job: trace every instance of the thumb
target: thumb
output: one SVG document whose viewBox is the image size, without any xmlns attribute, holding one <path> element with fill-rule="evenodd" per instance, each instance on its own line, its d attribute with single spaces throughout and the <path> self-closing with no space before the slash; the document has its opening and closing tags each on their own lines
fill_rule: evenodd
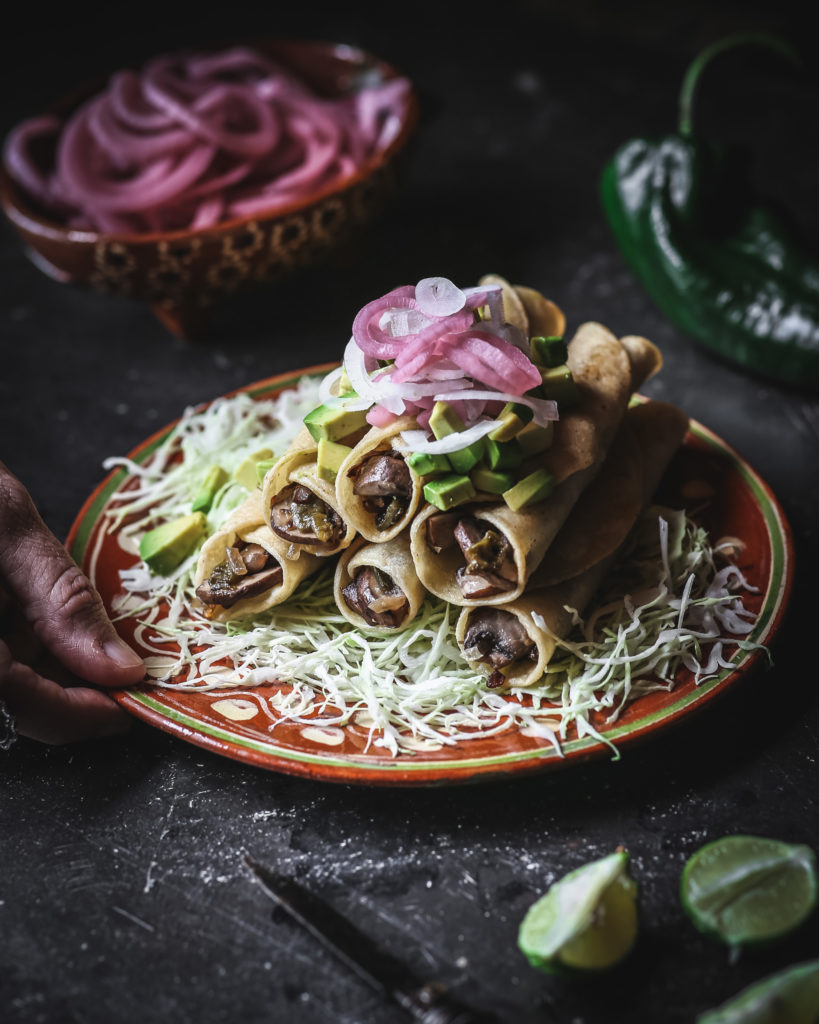
<svg viewBox="0 0 819 1024">
<path fill-rule="evenodd" d="M 143 661 L 118 636 L 106 613 L 99 595 L 65 549 L 46 527 L 24 487 L 0 463 L 0 570 L 7 588 L 40 639 L 70 672 L 88 681 L 107 686 L 126 686 L 140 681 L 144 675 Z"/>
</svg>

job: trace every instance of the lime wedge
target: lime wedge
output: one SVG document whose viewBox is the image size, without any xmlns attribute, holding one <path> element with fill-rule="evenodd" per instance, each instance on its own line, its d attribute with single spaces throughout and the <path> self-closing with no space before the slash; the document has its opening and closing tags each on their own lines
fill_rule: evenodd
<svg viewBox="0 0 819 1024">
<path fill-rule="evenodd" d="M 551 972 L 592 971 L 608 969 L 624 958 L 634 944 L 637 932 L 636 883 L 627 875 L 628 853 L 622 849 L 610 855 L 577 868 L 555 883 L 528 911 L 519 930 L 518 945 L 533 966 Z"/>
<path fill-rule="evenodd" d="M 697 1024 L 814 1024 L 819 1018 L 819 961 L 811 961 L 778 972 L 748 987 L 722 1005 L 697 1017 Z"/>
<path fill-rule="evenodd" d="M 769 943 L 787 935 L 802 923 L 813 910 L 817 900 L 817 877 L 813 851 L 804 845 L 793 845 L 762 837 L 735 835 L 721 838 L 702 847 L 686 862 L 681 879 L 681 897 L 684 908 L 700 931 L 711 934 L 734 947 Z"/>
</svg>

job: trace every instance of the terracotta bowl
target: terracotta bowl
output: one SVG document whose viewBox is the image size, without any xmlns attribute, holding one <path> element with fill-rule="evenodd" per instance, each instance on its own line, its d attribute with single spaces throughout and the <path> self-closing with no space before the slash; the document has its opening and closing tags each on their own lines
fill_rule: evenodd
<svg viewBox="0 0 819 1024">
<path fill-rule="evenodd" d="M 43 214 L 7 174 L 5 168 L 0 168 L 0 205 L 21 238 L 32 261 L 53 279 L 146 301 L 173 333 L 187 338 L 196 333 L 208 307 L 219 298 L 243 288 L 272 281 L 299 268 L 314 265 L 377 215 L 396 188 L 407 146 L 417 126 L 419 110 L 416 94 L 412 91 L 404 124 L 392 143 L 360 171 L 272 213 L 230 219 L 206 228 L 135 234 L 113 234 L 69 228 Z M 364 75 L 377 72 L 385 79 L 395 78 L 399 72 L 377 57 L 346 45 L 306 41 L 254 41 L 253 47 L 274 57 L 306 81 L 321 96 L 343 95 Z M 71 95 L 53 106 L 52 110 L 63 115 L 105 85 L 100 81 L 93 87 Z"/>
</svg>

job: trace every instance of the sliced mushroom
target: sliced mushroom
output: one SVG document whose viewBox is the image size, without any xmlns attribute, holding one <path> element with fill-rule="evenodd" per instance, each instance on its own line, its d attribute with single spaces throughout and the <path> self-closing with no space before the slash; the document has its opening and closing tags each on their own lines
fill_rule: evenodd
<svg viewBox="0 0 819 1024">
<path fill-rule="evenodd" d="M 388 574 L 372 566 L 363 566 L 342 590 L 342 595 L 349 608 L 362 617 L 369 625 L 395 628 L 402 623 L 409 609 L 409 603 L 405 595 Z"/>
<path fill-rule="evenodd" d="M 519 619 L 512 613 L 499 608 L 487 608 L 476 612 L 471 618 L 463 642 L 464 653 L 471 660 L 488 662 L 496 671 L 516 661 L 531 660 L 536 654 L 536 646 Z"/>
<path fill-rule="evenodd" d="M 196 595 L 205 605 L 218 605 L 225 608 L 231 607 L 239 601 L 248 598 L 257 596 L 281 584 L 283 576 L 282 567 L 278 564 L 258 572 L 248 572 L 243 576 L 236 576 L 232 574 L 226 561 L 216 567 L 209 578 L 201 583 L 196 589 Z"/>
<path fill-rule="evenodd" d="M 332 549 L 340 542 L 346 529 L 344 522 L 334 509 L 303 485 L 298 484 L 285 487 L 271 507 L 270 527 L 277 535 L 294 544 L 308 545 L 322 549 Z"/>
</svg>

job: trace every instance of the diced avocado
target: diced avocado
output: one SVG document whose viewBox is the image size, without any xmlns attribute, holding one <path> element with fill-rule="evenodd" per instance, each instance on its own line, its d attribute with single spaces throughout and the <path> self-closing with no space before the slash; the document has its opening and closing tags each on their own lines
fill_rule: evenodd
<svg viewBox="0 0 819 1024">
<path fill-rule="evenodd" d="M 338 382 L 338 394 L 340 397 L 355 394 L 355 391 L 347 374 L 346 369 L 342 369 L 342 373 Z"/>
<path fill-rule="evenodd" d="M 317 472 L 319 477 L 329 482 L 333 482 L 343 461 L 352 451 L 352 447 L 322 438 L 318 441 L 317 464 Z"/>
<path fill-rule="evenodd" d="M 525 425 L 531 422 L 535 413 L 532 408 L 524 403 L 520 402 L 508 402 L 501 411 L 500 417 L 511 413 L 515 414 L 522 422 Z"/>
<path fill-rule="evenodd" d="M 523 462 L 523 454 L 516 439 L 505 442 L 492 440 L 490 437 L 485 443 L 485 453 L 487 463 L 490 469 L 503 471 L 517 468 Z"/>
<path fill-rule="evenodd" d="M 550 495 L 554 488 L 554 479 L 551 473 L 545 469 L 538 469 L 521 480 L 503 494 L 504 501 L 513 511 L 517 511 L 526 506 L 542 501 Z"/>
<path fill-rule="evenodd" d="M 167 575 L 180 565 L 193 551 L 197 543 L 207 533 L 207 519 L 203 512 L 199 511 L 181 517 L 150 530 L 142 536 L 138 552 L 153 573 L 160 575 Z"/>
<path fill-rule="evenodd" d="M 430 416 L 429 426 L 437 440 L 441 439 L 453 433 L 465 430 L 465 425 L 455 410 L 446 401 L 436 401 Z"/>
<path fill-rule="evenodd" d="M 366 426 L 366 410 L 346 410 L 341 403 L 330 400 L 326 403 L 315 408 L 304 418 L 304 423 L 314 440 L 318 441 L 323 438 L 330 441 L 337 441 Z"/>
<path fill-rule="evenodd" d="M 511 473 L 493 470 L 481 466 L 474 469 L 470 475 L 473 484 L 478 491 L 483 491 L 494 494 L 502 494 L 513 487 L 515 483 L 515 478 Z"/>
<path fill-rule="evenodd" d="M 517 435 L 516 440 L 525 458 L 548 450 L 552 446 L 554 435 L 554 422 L 549 422 L 544 428 L 535 424 L 529 425 Z"/>
<path fill-rule="evenodd" d="M 234 479 L 241 484 L 249 491 L 254 490 L 257 486 L 257 481 L 256 466 L 258 462 L 273 459 L 274 455 L 273 451 L 268 448 L 263 448 L 247 456 L 240 464 L 234 472 Z"/>
<path fill-rule="evenodd" d="M 221 466 L 215 465 L 209 470 L 192 504 L 192 512 L 207 512 L 211 509 L 216 493 L 229 481 L 229 475 Z"/>
<path fill-rule="evenodd" d="M 278 460 L 275 458 L 271 458 L 262 460 L 256 463 L 256 475 L 257 485 L 261 488 L 265 477 L 271 468 L 275 465 Z"/>
<path fill-rule="evenodd" d="M 450 453 L 448 455 L 449 462 L 456 473 L 467 474 L 480 462 L 484 455 L 485 441 L 481 438 L 464 448 Z"/>
<path fill-rule="evenodd" d="M 531 338 L 530 347 L 532 360 L 537 366 L 549 368 L 565 364 L 568 358 L 568 351 L 567 344 L 561 336 L 540 336 Z"/>
<path fill-rule="evenodd" d="M 435 454 L 436 455 L 419 452 L 414 452 L 406 460 L 410 468 L 419 476 L 427 476 L 435 473 L 450 472 L 452 468 L 447 455 Z"/>
<path fill-rule="evenodd" d="M 560 407 L 567 408 L 576 405 L 580 397 L 579 392 L 568 365 L 564 363 L 558 366 L 541 370 L 542 385 L 544 394 L 547 398 L 556 401 Z"/>
<path fill-rule="evenodd" d="M 533 410 L 525 404 L 508 402 L 497 418 L 499 426 L 488 435 L 491 440 L 498 441 L 509 441 L 514 437 L 532 420 Z"/>
<path fill-rule="evenodd" d="M 463 475 L 449 474 L 424 484 L 424 495 L 427 501 L 444 511 L 475 497 L 476 491 L 469 477 Z"/>
</svg>

